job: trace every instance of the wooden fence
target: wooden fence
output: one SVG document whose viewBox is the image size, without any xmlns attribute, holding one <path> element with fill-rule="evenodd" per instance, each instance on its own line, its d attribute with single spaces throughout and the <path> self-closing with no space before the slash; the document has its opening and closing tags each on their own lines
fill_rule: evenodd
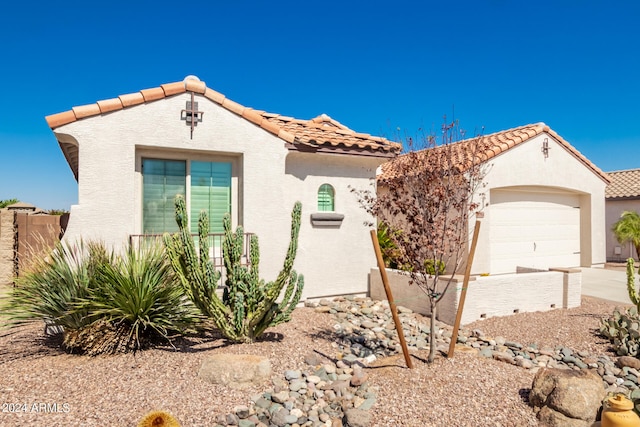
<svg viewBox="0 0 640 427">
<path fill-rule="evenodd" d="M 0 213 L 0 286 L 12 283 L 16 277 L 24 273 L 34 261 L 35 257 L 41 256 L 54 246 L 56 242 L 60 240 L 68 222 L 69 214 L 62 215 L 32 214 L 2 209 Z"/>
</svg>

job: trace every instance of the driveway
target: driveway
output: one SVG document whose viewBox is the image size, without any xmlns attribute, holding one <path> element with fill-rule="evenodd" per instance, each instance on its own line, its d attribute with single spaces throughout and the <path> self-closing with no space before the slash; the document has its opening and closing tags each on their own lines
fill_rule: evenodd
<svg viewBox="0 0 640 427">
<path fill-rule="evenodd" d="M 626 304 L 632 304 L 629 298 L 626 283 L 626 273 L 623 269 L 617 270 L 598 268 L 581 268 L 582 274 L 582 295 L 591 296 Z"/>
</svg>

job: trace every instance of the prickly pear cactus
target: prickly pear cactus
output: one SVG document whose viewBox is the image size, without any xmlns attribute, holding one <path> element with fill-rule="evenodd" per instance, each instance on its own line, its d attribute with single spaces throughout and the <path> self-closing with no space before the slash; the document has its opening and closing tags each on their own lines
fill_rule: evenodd
<svg viewBox="0 0 640 427">
<path fill-rule="evenodd" d="M 625 355 L 638 357 L 640 352 L 640 318 L 636 307 L 632 307 L 627 310 L 616 308 L 610 318 L 602 320 L 600 327 L 600 334 L 610 340 L 614 347 L 617 354 L 621 356 Z"/>
<path fill-rule="evenodd" d="M 223 257 L 227 277 L 221 299 L 215 291 L 221 273 L 216 271 L 208 257 L 207 237 L 208 233 L 208 219 L 206 211 L 201 213 L 198 225 L 200 250 L 196 252 L 194 243 L 188 229 L 188 219 L 184 199 L 179 196 L 175 200 L 177 221 L 180 231 L 173 235 L 165 234 L 164 241 L 169 259 L 187 294 L 204 315 L 210 317 L 226 338 L 235 341 L 252 342 L 268 328 L 291 319 L 291 314 L 300 300 L 304 284 L 303 276 L 298 274 L 292 269 L 296 254 L 301 214 L 301 204 L 297 201 L 292 212 L 291 237 L 283 268 L 275 281 L 266 283 L 259 276 L 259 248 L 257 236 L 251 236 L 249 251 L 250 265 L 243 265 L 241 261 L 243 252 L 244 232 L 242 227 L 237 227 L 235 233 L 231 229 L 231 220 L 227 214 L 223 220 L 224 233 L 223 246 Z M 281 301 L 275 302 L 284 288 L 285 292 Z"/>
</svg>

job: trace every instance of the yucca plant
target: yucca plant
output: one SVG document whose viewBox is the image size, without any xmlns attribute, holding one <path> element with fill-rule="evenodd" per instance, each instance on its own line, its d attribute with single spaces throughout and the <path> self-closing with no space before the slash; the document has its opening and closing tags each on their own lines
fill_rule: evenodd
<svg viewBox="0 0 640 427">
<path fill-rule="evenodd" d="M 65 346 L 90 354 L 123 352 L 142 349 L 152 340 L 159 337 L 170 341 L 170 334 L 177 332 L 183 332 L 194 326 L 200 319 L 198 312 L 183 292 L 182 288 L 176 281 L 170 266 L 165 260 L 163 248 L 160 244 L 148 244 L 138 248 L 129 247 L 123 254 L 113 257 L 113 262 L 102 265 L 95 273 L 95 285 L 89 295 L 78 300 L 71 311 L 87 313 L 93 321 L 89 329 L 90 333 L 84 330 L 71 331 L 65 335 Z"/>
<path fill-rule="evenodd" d="M 186 296 L 165 259 L 163 247 L 159 244 L 148 245 L 137 248 L 129 248 L 120 255 L 116 255 L 99 242 L 82 243 L 78 245 L 58 244 L 53 252 L 45 259 L 39 260 L 36 269 L 18 281 L 16 288 L 10 294 L 6 305 L 11 327 L 35 320 L 43 320 L 63 328 L 63 347 L 71 351 L 77 351 L 91 355 L 139 350 L 152 339 L 159 337 L 169 340 L 171 333 L 185 331 L 199 322 L 200 316 L 196 309 Z"/>
<path fill-rule="evenodd" d="M 80 329 L 89 325 L 92 321 L 87 311 L 72 306 L 81 299 L 89 296 L 96 285 L 94 280 L 97 270 L 104 265 L 112 262 L 111 255 L 107 253 L 103 244 L 96 242 L 85 242 L 81 240 L 75 245 L 65 244 L 58 242 L 50 253 L 45 256 L 36 259 L 29 272 L 16 280 L 16 284 L 3 303 L 3 312 L 7 315 L 9 326 L 16 326 L 34 321 L 43 321 L 69 330 Z"/>
</svg>

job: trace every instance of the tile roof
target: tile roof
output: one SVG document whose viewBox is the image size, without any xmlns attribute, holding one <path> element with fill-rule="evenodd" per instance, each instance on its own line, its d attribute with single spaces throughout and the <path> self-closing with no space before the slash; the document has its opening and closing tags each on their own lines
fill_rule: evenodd
<svg viewBox="0 0 640 427">
<path fill-rule="evenodd" d="M 614 171 L 608 173 L 611 181 L 605 190 L 605 198 L 609 199 L 620 198 L 640 198 L 640 169 L 634 169 L 630 170 Z"/>
<path fill-rule="evenodd" d="M 355 132 L 324 114 L 309 120 L 301 120 L 257 110 L 243 106 L 227 98 L 222 94 L 209 88 L 195 76 L 187 76 L 184 81 L 165 84 L 158 87 L 151 88 L 86 105 L 73 107 L 71 110 L 46 116 L 46 121 L 52 130 L 64 125 L 89 117 L 95 116 L 162 99 L 175 95 L 187 92 L 197 93 L 282 139 L 286 142 L 289 149 L 298 149 L 306 151 L 328 151 L 349 154 L 359 154 L 383 157 L 393 157 L 401 151 L 402 145 L 383 138 Z M 64 153 L 77 179 L 77 148 L 59 141 Z"/>
<path fill-rule="evenodd" d="M 477 149 L 475 162 L 483 162 L 495 157 L 508 150 L 533 138 L 543 133 L 547 133 L 572 155 L 607 183 L 610 181 L 608 176 L 559 135 L 543 122 L 526 125 L 475 138 L 472 138 L 457 142 L 454 145 L 461 148 L 469 144 L 476 144 Z M 382 174 L 379 179 L 391 179 L 395 177 L 393 165 L 394 162 L 402 161 L 403 155 L 402 155 L 382 165 Z M 465 164 L 465 160 L 459 157 L 459 163 Z M 459 155 L 465 150 L 458 150 Z"/>
</svg>

